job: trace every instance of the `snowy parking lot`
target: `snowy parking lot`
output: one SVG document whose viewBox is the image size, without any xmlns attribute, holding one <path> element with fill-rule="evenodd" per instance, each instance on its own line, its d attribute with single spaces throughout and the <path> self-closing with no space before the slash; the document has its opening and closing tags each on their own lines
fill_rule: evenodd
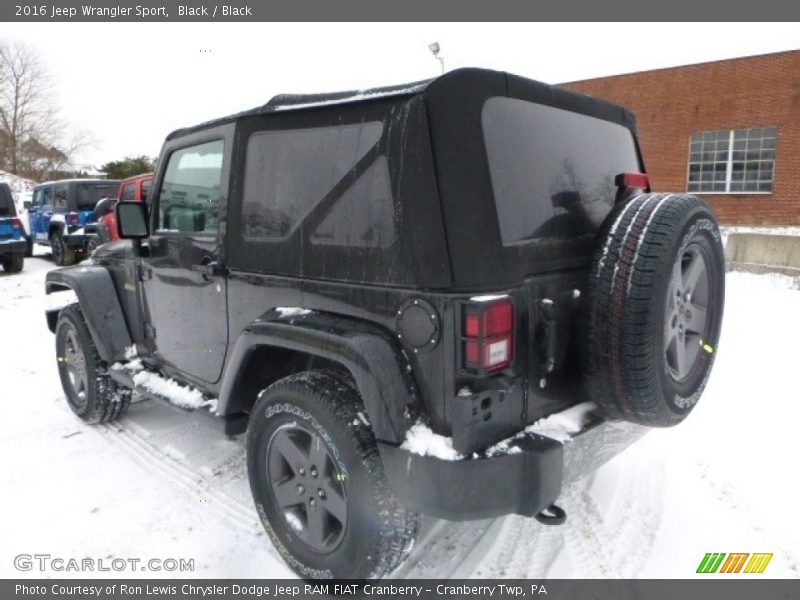
<svg viewBox="0 0 800 600">
<path fill-rule="evenodd" d="M 594 474 L 568 487 L 559 502 L 568 514 L 566 525 L 552 528 L 518 516 L 462 524 L 429 520 L 409 560 L 394 574 L 398 577 L 622 577 L 691 578 L 706 552 L 766 552 L 774 555 L 762 577 L 800 577 L 800 520 L 797 509 L 797 424 L 800 420 L 797 345 L 800 335 L 800 292 L 796 283 L 783 277 L 728 273 L 724 327 L 715 368 L 704 397 L 690 418 L 677 428 L 653 431 Z M 44 276 L 53 266 L 49 256 L 38 250 L 19 275 L 0 274 L 0 397 L 2 401 L 0 448 L 4 467 L 0 476 L 0 577 L 89 576 L 93 573 L 18 571 L 13 558 L 20 554 L 48 554 L 62 558 L 194 559 L 193 573 L 124 571 L 119 575 L 248 578 L 294 576 L 272 548 L 257 519 L 247 484 L 242 440 L 226 439 L 209 418 L 148 401 L 134 403 L 128 416 L 113 425 L 87 426 L 70 412 L 63 397 L 56 367 L 54 340 L 44 321 Z"/>
</svg>

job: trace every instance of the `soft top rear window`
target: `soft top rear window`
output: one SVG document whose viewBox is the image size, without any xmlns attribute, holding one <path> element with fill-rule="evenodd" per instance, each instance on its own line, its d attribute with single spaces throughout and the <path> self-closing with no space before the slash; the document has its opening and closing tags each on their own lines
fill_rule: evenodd
<svg viewBox="0 0 800 600">
<path fill-rule="evenodd" d="M 566 110 L 506 97 L 493 97 L 484 104 L 482 122 L 499 225 L 504 245 L 524 243 L 546 238 L 571 237 L 594 233 L 612 208 L 617 190 L 613 178 L 620 173 L 641 170 L 633 136 L 630 130 L 621 125 Z"/>
<path fill-rule="evenodd" d="M 13 198 L 11 194 L 0 188 L 0 217 L 11 217 L 16 216 L 16 212 L 14 203 Z"/>
<path fill-rule="evenodd" d="M 76 200 L 77 210 L 92 210 L 100 199 L 107 197 L 116 197 L 118 183 L 78 183 L 76 186 Z"/>
</svg>

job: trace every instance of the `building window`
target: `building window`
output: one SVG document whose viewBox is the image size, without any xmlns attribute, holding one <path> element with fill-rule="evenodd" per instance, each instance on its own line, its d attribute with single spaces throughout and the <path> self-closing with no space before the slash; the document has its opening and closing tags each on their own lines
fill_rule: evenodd
<svg viewBox="0 0 800 600">
<path fill-rule="evenodd" d="M 772 193 L 777 127 L 760 128 L 699 132 L 692 135 L 690 147 L 687 190 L 691 192 L 712 193 Z"/>
</svg>

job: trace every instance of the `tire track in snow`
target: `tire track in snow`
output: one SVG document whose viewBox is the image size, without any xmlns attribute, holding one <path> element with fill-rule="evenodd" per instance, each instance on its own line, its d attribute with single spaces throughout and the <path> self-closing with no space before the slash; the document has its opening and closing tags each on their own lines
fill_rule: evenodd
<svg viewBox="0 0 800 600">
<path fill-rule="evenodd" d="M 552 576 L 551 569 L 560 558 L 568 559 L 573 573 L 590 578 L 638 576 L 646 563 L 654 543 L 661 516 L 661 488 L 663 477 L 662 469 L 644 468 L 609 474 L 602 477 L 616 477 L 613 500 L 602 506 L 591 490 L 596 480 L 594 475 L 567 486 L 558 502 L 567 511 L 568 519 L 564 525 L 552 527 L 540 524 L 534 519 L 513 515 L 500 520 L 496 526 L 498 532 L 493 548 L 486 553 L 485 559 L 474 572 L 475 577 L 541 578 Z"/>
<path fill-rule="evenodd" d="M 171 483 L 177 485 L 200 500 L 213 500 L 209 504 L 215 508 L 234 525 L 248 533 L 263 534 L 255 508 L 244 505 L 196 471 L 188 467 L 162 448 L 155 447 L 144 438 L 125 426 L 126 418 L 112 424 L 104 424 L 99 427 L 106 435 L 108 440 L 152 472 L 156 472 Z"/>
<path fill-rule="evenodd" d="M 625 498 L 615 512 L 623 511 L 625 518 L 617 528 L 606 521 L 591 492 L 593 477 L 568 485 L 560 501 L 569 514 L 567 524 L 555 527 L 542 525 L 534 519 L 513 515 L 504 518 L 465 522 L 425 519 L 420 537 L 406 562 L 393 573 L 392 578 L 546 577 L 558 558 L 566 555 L 584 577 L 635 576 L 646 561 L 657 528 L 659 512 L 649 509 L 658 493 L 655 476 L 646 469 L 637 469 L 635 473 L 621 475 L 614 496 Z M 279 556 L 266 537 L 250 500 L 246 484 L 245 451 L 243 446 L 212 464 L 192 462 L 200 455 L 203 460 L 209 461 L 208 446 L 226 440 L 222 434 L 204 425 L 204 415 L 181 415 L 183 419 L 172 427 L 149 412 L 160 407 L 144 405 L 116 423 L 99 427 L 110 441 L 148 469 L 200 499 L 207 500 L 225 518 L 242 531 L 261 536 L 271 553 Z M 192 451 L 192 441 L 199 436 L 207 445 L 203 450 Z"/>
<path fill-rule="evenodd" d="M 147 412 L 161 408 L 157 405 L 143 405 L 115 423 L 100 425 L 99 429 L 109 441 L 151 472 L 157 473 L 172 485 L 176 485 L 199 500 L 211 500 L 210 504 L 227 520 L 243 532 L 261 536 L 272 555 L 280 557 L 265 535 L 255 510 L 251 504 L 243 502 L 236 497 L 246 477 L 245 450 L 240 443 L 241 451 L 212 466 L 192 464 L 193 454 L 181 449 L 181 441 L 190 442 L 199 435 L 209 444 L 215 442 L 208 436 L 214 435 L 220 440 L 224 439 L 223 435 L 203 424 L 204 415 L 181 414 L 185 421 L 173 427 L 159 428 L 147 427 L 152 415 Z M 483 558 L 478 549 L 496 521 L 489 520 L 458 523 L 430 519 L 408 560 L 396 570 L 392 577 L 413 578 L 424 577 L 449 578 L 460 572 L 468 577 Z"/>
</svg>

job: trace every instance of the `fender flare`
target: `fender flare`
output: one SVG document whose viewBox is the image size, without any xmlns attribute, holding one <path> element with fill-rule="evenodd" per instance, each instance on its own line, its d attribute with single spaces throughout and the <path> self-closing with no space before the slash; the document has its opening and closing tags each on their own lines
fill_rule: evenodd
<svg viewBox="0 0 800 600">
<path fill-rule="evenodd" d="M 402 443 L 407 430 L 413 423 L 419 411 L 419 404 L 415 386 L 407 368 L 407 362 L 400 349 L 396 347 L 393 339 L 378 326 L 342 316 L 316 312 L 300 316 L 285 317 L 272 309 L 245 328 L 237 339 L 229 356 L 221 384 L 217 414 L 226 415 L 230 399 L 235 395 L 242 371 L 250 353 L 257 348 L 267 346 L 302 352 L 339 363 L 351 373 L 362 398 L 376 438 L 381 441 L 396 444 Z"/>
<path fill-rule="evenodd" d="M 126 350 L 133 343 L 112 277 L 106 268 L 98 265 L 79 266 L 64 268 L 47 272 L 45 286 L 45 294 L 72 289 L 77 296 L 86 322 L 101 359 L 108 363 L 124 360 Z M 55 333 L 56 323 L 60 309 L 46 311 L 47 321 L 51 332 Z"/>
</svg>

